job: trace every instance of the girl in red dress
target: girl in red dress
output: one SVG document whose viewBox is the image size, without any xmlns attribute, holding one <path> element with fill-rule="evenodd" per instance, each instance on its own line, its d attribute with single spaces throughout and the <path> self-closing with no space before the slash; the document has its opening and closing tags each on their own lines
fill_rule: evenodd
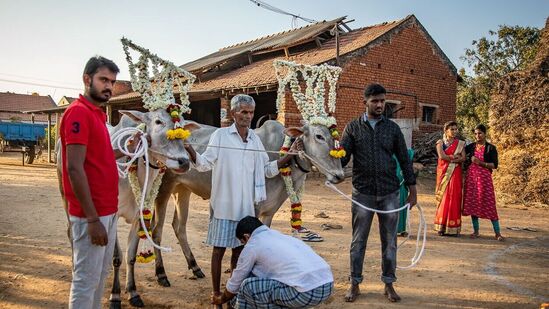
<svg viewBox="0 0 549 309">
<path fill-rule="evenodd" d="M 491 174 L 493 169 L 497 169 L 498 163 L 497 150 L 495 146 L 486 141 L 486 127 L 481 124 L 476 127 L 474 131 L 476 142 L 471 144 L 466 147 L 466 154 L 471 163 L 466 176 L 463 213 L 464 216 L 471 215 L 474 232 L 470 238 L 475 238 L 479 237 L 479 218 L 482 218 L 491 220 L 495 234 L 495 238 L 500 241 L 504 240 L 500 232 L 499 219 L 496 207 L 495 193 Z"/>
<path fill-rule="evenodd" d="M 457 123 L 453 121 L 444 124 L 444 136 L 442 140 L 437 141 L 436 147 L 438 156 L 436 194 L 437 208 L 435 220 L 435 230 L 440 236 L 445 235 L 459 235 L 461 229 L 462 183 L 462 169 L 461 164 L 465 159 L 465 142 L 456 137 L 458 132 Z"/>
</svg>

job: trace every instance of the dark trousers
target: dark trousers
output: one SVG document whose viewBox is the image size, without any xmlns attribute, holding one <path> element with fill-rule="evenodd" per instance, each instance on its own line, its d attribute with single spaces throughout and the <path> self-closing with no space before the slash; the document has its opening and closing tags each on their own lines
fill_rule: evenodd
<svg viewBox="0 0 549 309">
<path fill-rule="evenodd" d="M 350 256 L 351 272 L 350 279 L 353 284 L 361 283 L 363 279 L 362 273 L 366 246 L 374 213 L 352 203 L 352 224 L 353 234 L 350 251 Z M 379 223 L 379 230 L 381 242 L 382 256 L 382 268 L 381 281 L 385 283 L 391 283 L 396 281 L 397 229 L 399 212 L 394 212 L 387 214 L 377 214 Z M 353 199 L 366 206 L 373 209 L 386 210 L 390 210 L 399 208 L 399 191 L 383 196 L 377 196 L 365 195 L 353 189 Z"/>
</svg>

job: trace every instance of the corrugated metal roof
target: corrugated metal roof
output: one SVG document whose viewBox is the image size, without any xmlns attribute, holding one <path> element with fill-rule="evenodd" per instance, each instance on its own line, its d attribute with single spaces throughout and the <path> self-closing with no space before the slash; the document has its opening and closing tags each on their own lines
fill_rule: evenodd
<svg viewBox="0 0 549 309">
<path fill-rule="evenodd" d="M 270 35 L 260 38 L 240 43 L 223 48 L 216 52 L 191 62 L 185 64 L 180 67 L 191 72 L 214 66 L 239 55 L 270 49 L 274 50 L 297 44 L 313 38 L 321 33 L 330 29 L 336 24 L 345 19 L 345 17 L 341 17 L 330 21 L 324 21 L 299 28 Z"/>
</svg>

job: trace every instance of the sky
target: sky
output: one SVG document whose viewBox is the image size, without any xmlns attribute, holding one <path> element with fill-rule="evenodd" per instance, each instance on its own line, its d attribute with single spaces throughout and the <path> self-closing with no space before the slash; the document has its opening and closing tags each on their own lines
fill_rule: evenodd
<svg viewBox="0 0 549 309">
<path fill-rule="evenodd" d="M 179 0 L 167 1 L 121 0 L 115 1 L 97 0 L 93 1 L 73 0 L 0 0 L 0 92 L 7 91 L 26 94 L 36 92 L 42 95 L 51 95 L 56 103 L 63 95 L 75 97 L 82 91 L 82 71 L 87 60 L 94 55 L 102 55 L 115 61 L 121 69 L 118 79 L 130 80 L 120 38 L 124 36 L 164 58 L 180 65 L 207 55 L 225 46 L 290 29 L 292 25 L 292 17 L 275 13 L 259 7 L 248 0 L 203 0 L 199 1 Z M 345 16 L 356 21 L 349 24 L 352 29 L 403 18 L 413 13 L 457 68 L 468 67 L 460 58 L 475 39 L 488 35 L 488 30 L 496 30 L 499 25 L 516 25 L 543 28 L 549 13 L 549 0 L 483 0 L 442 1 L 438 0 L 387 0 L 383 1 L 363 0 L 336 1 L 318 0 L 263 0 L 271 5 L 291 13 L 319 21 Z M 305 26 L 307 22 L 299 21 L 297 26 Z"/>
</svg>

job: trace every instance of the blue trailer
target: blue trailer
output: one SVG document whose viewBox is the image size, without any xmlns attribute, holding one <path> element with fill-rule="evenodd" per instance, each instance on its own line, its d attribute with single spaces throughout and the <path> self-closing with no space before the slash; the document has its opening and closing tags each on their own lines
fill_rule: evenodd
<svg viewBox="0 0 549 309">
<path fill-rule="evenodd" d="M 25 156 L 25 162 L 31 164 L 34 160 L 38 148 L 39 141 L 45 137 L 45 130 L 47 125 L 43 124 L 12 122 L 0 121 L 0 133 L 1 135 L 0 152 L 5 151 L 17 151 L 24 152 Z"/>
</svg>

